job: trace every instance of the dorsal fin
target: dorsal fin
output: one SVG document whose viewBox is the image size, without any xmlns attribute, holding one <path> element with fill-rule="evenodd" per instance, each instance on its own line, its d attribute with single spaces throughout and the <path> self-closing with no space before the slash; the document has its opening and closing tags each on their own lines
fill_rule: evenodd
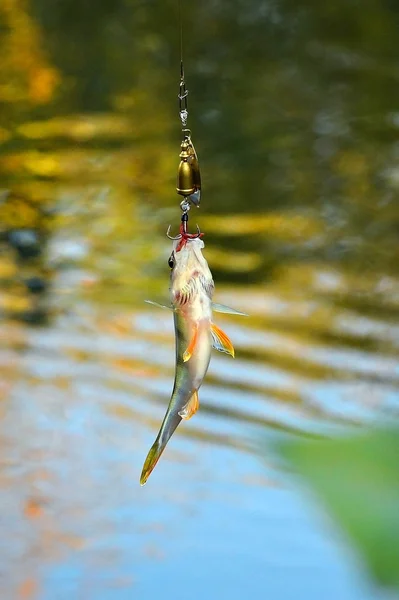
<svg viewBox="0 0 399 600">
<path fill-rule="evenodd" d="M 216 312 L 235 315 L 244 316 L 248 316 L 248 314 L 242 312 L 230 307 L 226 306 L 222 304 L 214 303 L 212 301 L 212 309 Z"/>
</svg>

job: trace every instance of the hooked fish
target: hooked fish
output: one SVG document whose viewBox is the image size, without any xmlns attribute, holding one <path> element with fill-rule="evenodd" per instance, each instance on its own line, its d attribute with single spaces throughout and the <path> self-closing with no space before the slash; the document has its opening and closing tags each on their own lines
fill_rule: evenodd
<svg viewBox="0 0 399 600">
<path fill-rule="evenodd" d="M 211 356 L 212 347 L 234 357 L 234 349 L 230 339 L 212 320 L 212 311 L 241 315 L 245 314 L 225 306 L 213 303 L 214 282 L 207 262 L 202 253 L 204 244 L 199 235 L 184 234 L 174 240 L 172 253 L 168 261 L 171 270 L 170 287 L 170 296 L 171 306 L 167 307 L 150 301 L 146 302 L 173 310 L 176 341 L 176 365 L 174 385 L 172 395 L 158 435 L 147 456 L 141 474 L 140 482 L 143 486 L 152 472 L 172 435 L 181 421 L 190 419 L 197 411 L 199 407 L 198 391 L 207 372 Z"/>
</svg>

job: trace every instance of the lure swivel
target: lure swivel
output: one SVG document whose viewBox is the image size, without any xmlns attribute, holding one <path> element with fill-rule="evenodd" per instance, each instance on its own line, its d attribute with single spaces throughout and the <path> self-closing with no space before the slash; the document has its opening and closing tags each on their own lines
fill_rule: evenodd
<svg viewBox="0 0 399 600">
<path fill-rule="evenodd" d="M 179 101 L 179 113 L 183 129 L 187 125 L 188 113 L 188 108 L 187 97 L 189 92 L 186 88 L 186 85 L 184 75 L 184 71 L 183 60 L 181 60 L 181 72 L 178 97 Z"/>
<path fill-rule="evenodd" d="M 198 207 L 200 203 L 201 191 L 201 180 L 198 159 L 191 137 L 191 130 L 186 128 L 188 116 L 188 105 L 187 98 L 189 93 L 186 87 L 184 73 L 183 60 L 181 60 L 181 72 L 178 97 L 179 101 L 179 114 L 182 125 L 182 133 L 183 137 L 180 150 L 180 163 L 178 168 L 177 183 L 176 189 L 177 193 L 189 199 L 194 205 Z"/>
<path fill-rule="evenodd" d="M 184 198 L 179 205 L 182 211 L 180 230 L 179 234 L 175 237 L 170 236 L 170 225 L 166 235 L 173 240 L 181 240 L 182 247 L 189 239 L 195 239 L 203 236 L 197 224 L 197 233 L 193 234 L 188 233 L 188 212 L 192 204 L 199 208 L 201 196 L 201 179 L 198 160 L 194 145 L 191 138 L 191 130 L 185 127 L 188 115 L 187 104 L 187 99 L 188 91 L 185 86 L 183 66 L 183 62 L 181 62 L 181 77 L 179 91 L 179 112 L 183 127 L 182 132 L 183 137 L 180 148 L 180 163 L 178 168 L 176 192 Z"/>
</svg>

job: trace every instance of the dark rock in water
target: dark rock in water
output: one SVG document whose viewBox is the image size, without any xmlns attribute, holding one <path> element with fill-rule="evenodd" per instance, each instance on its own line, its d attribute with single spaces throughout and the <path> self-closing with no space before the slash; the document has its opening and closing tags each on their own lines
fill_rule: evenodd
<svg viewBox="0 0 399 600">
<path fill-rule="evenodd" d="M 20 257 L 25 259 L 34 258 L 40 255 L 42 251 L 38 233 L 32 229 L 15 229 L 8 232 L 8 242 L 18 253 Z"/>
<path fill-rule="evenodd" d="M 21 312 L 18 316 L 18 320 L 22 321 L 31 325 L 38 325 L 36 326 L 45 325 L 48 323 L 48 312 L 43 308 L 34 308 Z"/>
<path fill-rule="evenodd" d="M 29 291 L 34 294 L 40 294 L 46 291 L 47 287 L 47 283 L 45 280 L 38 276 L 33 276 L 24 280 L 24 282 Z"/>
</svg>

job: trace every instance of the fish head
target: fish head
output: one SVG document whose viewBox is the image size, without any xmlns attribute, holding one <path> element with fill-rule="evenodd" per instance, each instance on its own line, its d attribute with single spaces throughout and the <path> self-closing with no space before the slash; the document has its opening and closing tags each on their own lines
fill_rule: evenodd
<svg viewBox="0 0 399 600">
<path fill-rule="evenodd" d="M 192 297 L 193 292 L 204 293 L 210 298 L 212 298 L 214 285 L 212 276 L 207 262 L 202 253 L 204 247 L 204 243 L 199 237 L 197 238 L 184 240 L 183 245 L 180 240 L 175 240 L 173 244 L 173 249 L 168 261 L 171 271 L 170 287 L 172 304 L 176 304 L 183 303 L 183 300 Z"/>
</svg>

